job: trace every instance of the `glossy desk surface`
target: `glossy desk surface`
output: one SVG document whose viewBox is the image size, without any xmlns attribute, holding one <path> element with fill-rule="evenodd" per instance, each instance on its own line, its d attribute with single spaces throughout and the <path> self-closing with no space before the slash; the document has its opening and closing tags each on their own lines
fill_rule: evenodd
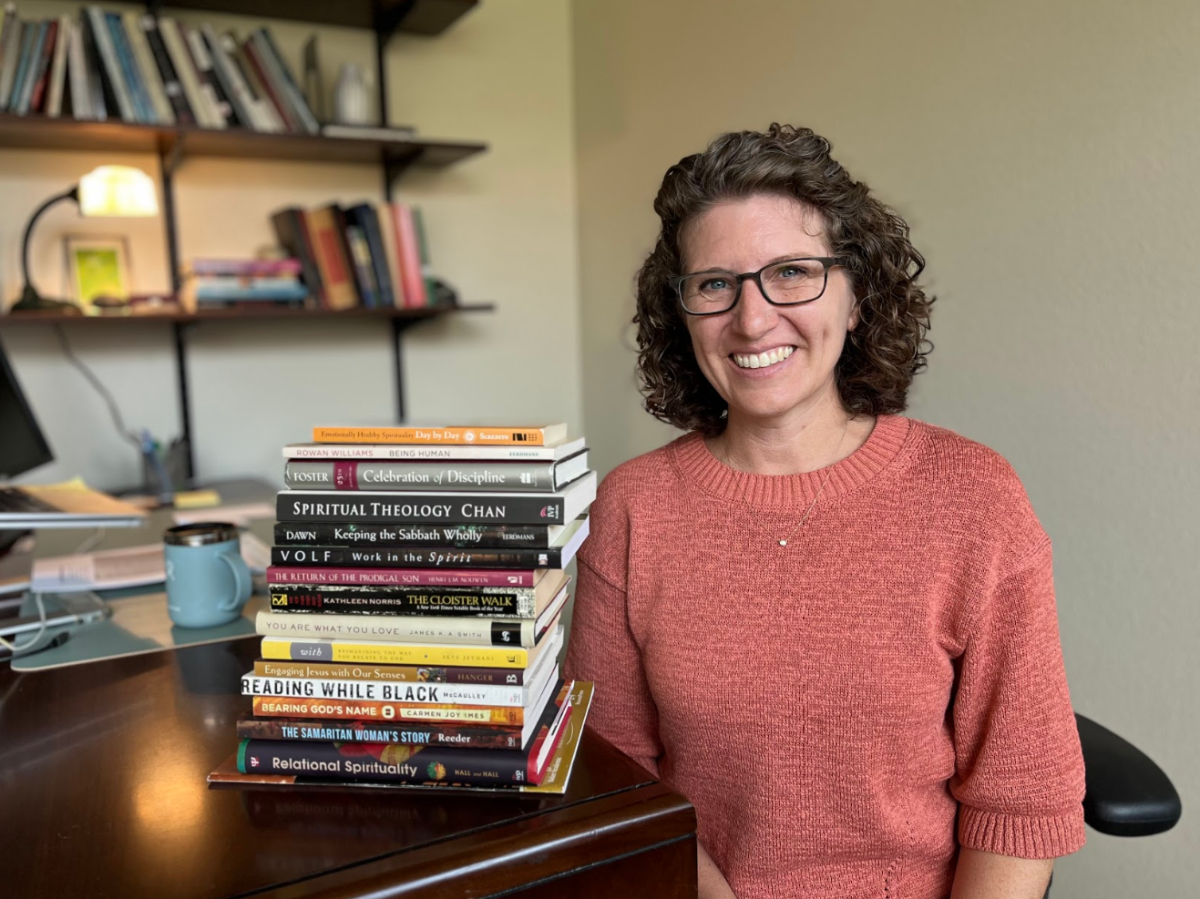
<svg viewBox="0 0 1200 899">
<path fill-rule="evenodd" d="M 387 791 L 209 789 L 205 777 L 236 748 L 235 718 L 249 706 L 238 681 L 256 658 L 258 639 L 250 638 L 24 674 L 0 669 L 0 840 L 4 861 L 4 895 L 16 897 L 170 897 L 176 899 L 246 896 L 487 896 L 509 891 L 526 896 L 605 895 L 583 886 L 597 869 L 613 874 L 600 890 L 620 887 L 628 895 L 695 895 L 694 814 L 690 806 L 592 733 L 585 736 L 566 796 L 537 798 Z"/>
</svg>

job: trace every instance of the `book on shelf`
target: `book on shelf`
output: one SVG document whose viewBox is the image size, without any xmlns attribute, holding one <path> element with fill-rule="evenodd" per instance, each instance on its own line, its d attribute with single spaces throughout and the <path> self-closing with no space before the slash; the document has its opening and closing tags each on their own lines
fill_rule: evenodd
<svg viewBox="0 0 1200 899">
<path fill-rule="evenodd" d="M 175 118 L 179 124 L 191 126 L 198 125 L 200 121 L 193 109 L 179 72 L 168 49 L 163 30 L 158 21 L 152 14 L 141 15 L 138 23 L 144 35 L 158 72 L 164 94 Z"/>
<path fill-rule="evenodd" d="M 284 490 L 277 495 L 276 516 L 278 521 L 415 524 L 566 524 L 582 515 L 595 498 L 597 479 L 595 472 L 588 472 L 554 493 L 424 492 L 403 493 L 376 491 L 343 492 L 296 490 Z"/>
<path fill-rule="evenodd" d="M 272 214 L 271 221 L 277 240 L 290 257 L 295 258 L 301 269 L 300 277 L 314 299 L 322 308 L 329 308 L 329 302 L 319 268 L 313 236 L 309 229 L 307 218 L 303 210 L 296 207 L 288 207 Z"/>
<path fill-rule="evenodd" d="M 46 94 L 42 111 L 47 117 L 56 118 L 60 116 L 62 110 L 66 71 L 67 51 L 71 41 L 72 20 L 64 15 L 57 20 L 57 29 L 52 51 L 52 58 L 46 88 Z"/>
<path fill-rule="evenodd" d="M 504 461 L 438 461 L 306 459 L 289 460 L 285 466 L 284 481 L 286 488 L 340 491 L 393 490 L 398 492 L 439 490 L 448 492 L 493 489 L 508 492 L 552 492 L 565 486 L 588 471 L 588 455 L 585 451 L 562 460 L 542 462 Z"/>
<path fill-rule="evenodd" d="M 416 129 L 408 126 L 396 126 L 386 127 L 329 123 L 321 126 L 321 134 L 326 137 L 340 139 L 406 142 L 416 138 Z"/>
<path fill-rule="evenodd" d="M 144 15 L 133 11 L 122 13 L 121 20 L 130 49 L 135 77 L 142 86 L 148 99 L 153 122 L 162 125 L 172 125 L 176 123 L 174 110 L 167 95 L 166 88 L 142 24 Z"/>
<path fill-rule="evenodd" d="M 360 305 L 358 290 L 353 279 L 351 263 L 346 254 L 344 231 L 334 206 L 327 206 L 322 208 L 304 212 L 307 231 L 311 236 L 314 257 L 324 289 L 327 308 L 337 310 L 354 308 Z"/>
<path fill-rule="evenodd" d="M 4 5 L 3 17 L 0 27 L 0 111 L 7 111 L 19 58 L 23 27 L 17 16 L 15 4 L 10 2 Z"/>
</svg>

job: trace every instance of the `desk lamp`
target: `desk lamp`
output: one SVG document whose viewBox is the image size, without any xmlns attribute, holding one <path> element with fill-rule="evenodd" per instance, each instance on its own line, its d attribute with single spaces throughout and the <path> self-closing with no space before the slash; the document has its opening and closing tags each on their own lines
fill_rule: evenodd
<svg viewBox="0 0 1200 899">
<path fill-rule="evenodd" d="M 21 300 L 13 305 L 10 311 L 53 310 L 75 309 L 74 304 L 43 298 L 32 284 L 29 265 L 29 250 L 32 231 L 37 219 L 52 206 L 63 200 L 74 200 L 78 205 L 80 214 L 85 217 L 150 217 L 158 214 L 158 205 L 153 180 L 141 170 L 126 166 L 101 166 L 81 178 L 79 183 L 68 190 L 47 200 L 34 212 L 25 229 L 22 247 L 22 260 L 24 283 Z"/>
</svg>

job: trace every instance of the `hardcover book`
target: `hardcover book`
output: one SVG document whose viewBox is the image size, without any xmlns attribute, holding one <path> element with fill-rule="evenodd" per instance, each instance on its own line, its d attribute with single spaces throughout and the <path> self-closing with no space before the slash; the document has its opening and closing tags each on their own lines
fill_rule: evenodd
<svg viewBox="0 0 1200 899">
<path fill-rule="evenodd" d="M 314 491 L 284 490 L 277 495 L 277 521 L 415 524 L 429 525 L 448 524 L 565 524 L 580 516 L 595 499 L 597 477 L 595 472 L 589 472 L 557 492 L 543 494 L 494 493 L 484 492 L 462 493 L 420 492 L 405 493 L 362 491 L 351 494 Z"/>
<path fill-rule="evenodd" d="M 504 446 L 493 446 L 432 444 L 428 445 L 327 443 L 295 443 L 283 447 L 283 456 L 287 459 L 310 459 L 331 460 L 352 459 L 375 460 L 510 461 L 556 461 L 578 454 L 586 449 L 584 438 L 571 438 L 535 446 L 515 444 Z"/>
<path fill-rule="evenodd" d="M 507 492 L 553 492 L 581 476 L 588 470 L 588 455 L 586 451 L 562 460 L 547 462 L 498 461 L 494 462 L 377 460 L 290 460 L 285 467 L 285 486 L 294 489 L 351 491 L 469 491 L 485 489 Z"/>
<path fill-rule="evenodd" d="M 533 598 L 533 590 L 543 579 L 547 569 L 512 570 L 496 569 L 487 570 L 380 567 L 350 567 L 328 560 L 339 555 L 342 550 L 332 549 L 323 552 L 317 549 L 278 547 L 272 549 L 273 565 L 267 568 L 266 575 L 269 584 L 281 586 L 292 584 L 305 585 L 331 585 L 425 587 L 434 586 L 449 587 L 528 588 L 528 597 Z M 305 567 L 288 564 L 288 558 L 295 555 L 310 556 L 316 564 L 335 567 Z"/>
<path fill-rule="evenodd" d="M 338 538 L 338 530 L 348 530 L 353 536 L 363 533 L 354 526 L 278 523 L 275 528 L 277 545 L 272 548 L 272 563 L 277 565 L 318 564 L 329 566 L 364 567 L 494 569 L 527 570 L 566 567 L 589 534 L 589 519 L 585 515 L 565 527 L 569 530 L 546 549 L 489 549 L 489 544 L 508 545 L 502 541 L 506 534 L 493 541 L 490 536 L 479 534 L 480 529 L 470 529 L 471 540 L 452 539 L 453 528 L 402 528 L 393 530 L 433 534 L 432 546 L 408 545 L 377 535 L 381 545 L 377 549 L 364 540 L 361 545 L 308 545 L 301 542 L 321 536 Z M 519 537 L 529 544 L 546 541 L 534 539 L 540 536 L 520 534 L 508 542 L 516 544 Z M 362 529 L 387 526 L 362 525 Z M 343 537 L 348 544 L 355 537 Z"/>
<path fill-rule="evenodd" d="M 261 643 L 261 656 L 267 660 L 398 665 L 429 667 L 471 667 L 513 669 L 526 669 L 534 664 L 552 640 L 543 640 L 534 648 L 401 643 L 309 637 L 305 638 L 280 638 L 266 637 Z"/>
</svg>

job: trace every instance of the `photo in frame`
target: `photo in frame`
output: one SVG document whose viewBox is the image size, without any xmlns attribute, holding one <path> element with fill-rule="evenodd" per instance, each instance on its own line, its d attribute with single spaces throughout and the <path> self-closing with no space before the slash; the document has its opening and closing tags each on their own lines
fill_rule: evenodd
<svg viewBox="0 0 1200 899">
<path fill-rule="evenodd" d="M 95 312 L 94 302 L 98 296 L 126 300 L 131 292 L 129 241 L 125 236 L 95 235 L 68 235 L 63 237 L 70 298 L 86 312 Z"/>
</svg>

